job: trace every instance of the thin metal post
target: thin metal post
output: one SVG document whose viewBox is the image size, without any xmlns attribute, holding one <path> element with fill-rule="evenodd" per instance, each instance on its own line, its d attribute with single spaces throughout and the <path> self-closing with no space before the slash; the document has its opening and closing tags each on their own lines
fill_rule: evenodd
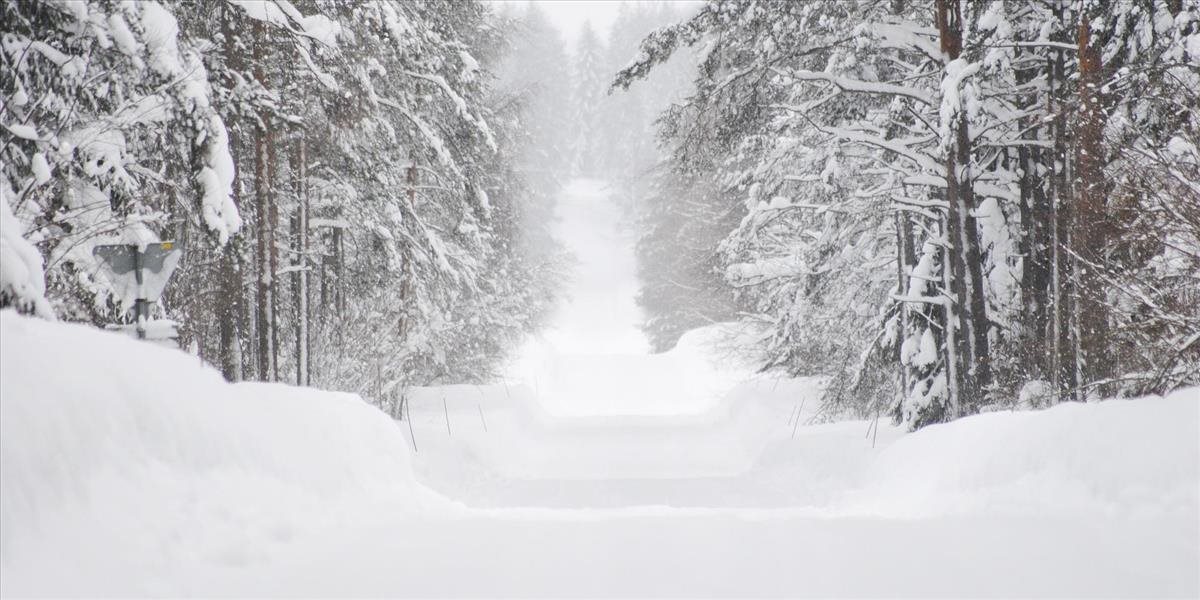
<svg viewBox="0 0 1200 600">
<path fill-rule="evenodd" d="M 483 400 L 486 399 L 482 389 L 479 385 L 476 385 L 476 389 L 480 396 L 480 401 L 477 402 L 477 406 L 483 427 L 483 431 L 487 432 L 487 427 L 481 405 Z"/>
<path fill-rule="evenodd" d="M 875 448 L 877 439 L 878 430 L 879 412 L 878 408 L 877 408 L 875 417 L 874 432 L 872 439 L 872 448 Z"/>
<path fill-rule="evenodd" d="M 144 274 L 143 273 L 143 258 L 142 253 L 139 248 L 133 247 L 134 263 L 134 268 L 137 286 L 137 290 L 134 307 L 135 325 L 138 339 L 146 339 L 147 334 L 145 323 L 148 318 L 148 309 L 146 301 L 143 297 Z"/>
<path fill-rule="evenodd" d="M 791 439 L 794 439 L 797 432 L 801 414 L 800 414 L 803 408 L 803 401 L 798 408 L 793 427 L 791 435 Z"/>
<path fill-rule="evenodd" d="M 415 434 L 413 428 L 411 414 L 411 403 L 408 401 L 407 394 L 402 396 L 402 405 L 407 415 L 406 422 L 407 420 L 410 433 L 410 439 L 413 445 L 414 453 L 418 453 L 417 445 L 415 439 Z"/>
</svg>

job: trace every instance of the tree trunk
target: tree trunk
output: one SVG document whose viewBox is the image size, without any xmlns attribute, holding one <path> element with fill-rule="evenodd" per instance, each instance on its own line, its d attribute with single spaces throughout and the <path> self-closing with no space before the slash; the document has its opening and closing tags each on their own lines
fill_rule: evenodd
<svg viewBox="0 0 1200 600">
<path fill-rule="evenodd" d="M 228 381 L 234 382 L 243 380 L 242 368 L 240 324 L 241 281 L 240 264 L 234 242 L 230 241 L 221 251 L 218 278 L 220 292 L 217 302 L 217 317 L 219 329 L 219 356 L 222 373 Z"/>
<path fill-rule="evenodd" d="M 270 136 L 268 115 L 264 113 L 259 115 L 261 122 L 255 129 L 255 153 L 254 160 L 255 178 L 256 240 L 255 325 L 257 340 L 257 367 L 259 380 L 271 380 L 273 370 L 271 362 L 273 337 L 271 330 L 274 319 L 271 310 L 273 305 L 272 292 L 273 275 L 270 256 L 273 241 L 270 214 L 268 142 Z M 261 23 L 256 21 L 253 27 L 254 62 L 254 77 L 262 85 L 267 86 L 263 65 L 264 28 Z"/>
<path fill-rule="evenodd" d="M 951 398 L 951 419 L 977 407 L 991 381 L 988 341 L 988 322 L 983 288 L 982 259 L 976 220 L 971 211 L 976 208 L 971 169 L 972 150 L 966 114 L 961 108 L 954 117 L 952 142 L 945 155 L 948 212 L 947 219 L 949 238 L 952 248 L 947 250 L 950 279 L 950 292 L 956 303 L 950 312 L 957 315 L 957 328 L 947 330 L 947 345 L 953 345 L 960 366 L 957 370 L 959 397 Z M 962 15 L 959 0 L 937 0 L 936 15 L 942 51 L 948 61 L 956 60 L 962 52 Z"/>
<path fill-rule="evenodd" d="M 1078 92 L 1080 111 L 1075 134 L 1075 186 L 1076 196 L 1071 243 L 1074 258 L 1078 303 L 1076 317 L 1079 354 L 1079 372 L 1083 382 L 1094 382 L 1109 376 L 1108 359 L 1110 355 L 1107 339 L 1107 308 L 1101 275 L 1106 263 L 1106 253 L 1113 221 L 1107 214 L 1104 168 L 1103 132 L 1106 122 L 1102 99 L 1103 67 L 1100 49 L 1092 35 L 1089 17 L 1086 10 L 1081 16 L 1078 32 L 1079 75 Z"/>
<path fill-rule="evenodd" d="M 1021 173 L 1019 184 L 1020 196 L 1021 234 L 1018 244 L 1022 258 L 1021 299 L 1024 310 L 1019 352 L 1019 359 L 1023 377 L 1027 380 L 1047 380 L 1050 376 L 1050 367 L 1046 341 L 1050 307 L 1049 303 L 1051 274 L 1052 216 L 1045 178 L 1038 172 L 1048 156 L 1044 149 L 1031 145 L 1021 145 L 1018 150 L 1018 162 Z M 1021 139 L 1031 143 L 1040 139 L 1044 129 L 1040 125 L 1045 114 L 1036 110 L 1042 101 L 1037 91 L 1027 94 L 1024 105 L 1031 113 L 1020 120 Z M 1035 62 L 1033 67 L 1016 71 L 1016 82 L 1019 87 L 1029 85 L 1041 70 Z"/>
<path fill-rule="evenodd" d="M 270 343 L 269 362 L 272 382 L 280 380 L 278 363 L 279 341 L 278 337 L 279 325 L 279 303 L 277 282 L 279 270 L 279 204 L 277 196 L 276 183 L 278 177 L 277 168 L 276 137 L 274 129 L 268 124 L 266 135 L 267 143 L 267 190 L 269 239 L 268 250 L 268 275 L 269 319 L 268 323 Z"/>
<path fill-rule="evenodd" d="M 237 244 L 233 239 L 218 249 L 218 287 L 220 291 L 216 300 L 215 314 L 219 331 L 218 359 L 223 376 L 229 381 L 243 380 L 240 331 L 242 294 L 240 260 Z M 222 28 L 224 41 L 223 54 L 230 69 L 235 71 L 241 68 L 241 54 L 233 48 L 234 33 L 234 17 L 230 14 L 233 8 L 226 6 L 222 12 Z M 238 180 L 241 170 L 236 170 L 238 163 L 238 128 L 231 118 L 228 129 L 229 146 L 235 168 L 234 203 L 240 209 L 242 205 Z"/>
<path fill-rule="evenodd" d="M 897 288 L 896 293 L 901 296 L 907 295 L 909 285 L 907 275 L 913 267 L 909 264 L 912 254 L 911 234 L 908 230 L 908 221 L 904 211 L 896 211 L 895 216 L 897 259 Z M 901 350 L 903 341 L 909 334 L 908 308 L 902 303 L 897 304 L 897 332 L 893 358 L 898 369 L 898 376 L 901 392 L 900 397 L 906 396 L 910 388 L 907 374 L 908 368 L 902 361 Z"/>
<path fill-rule="evenodd" d="M 293 155 L 292 171 L 296 204 L 293 220 L 293 290 L 296 325 L 296 385 L 310 385 L 309 366 L 309 347 L 308 266 L 308 205 L 306 179 L 306 143 L 303 131 L 301 131 L 296 151 Z"/>
<path fill-rule="evenodd" d="M 1067 150 L 1067 108 L 1071 94 L 1067 86 L 1066 63 L 1063 51 L 1059 49 L 1049 63 L 1048 94 L 1049 111 L 1053 118 L 1051 124 L 1053 131 L 1053 154 L 1049 163 L 1052 194 L 1050 205 L 1051 211 L 1051 311 L 1050 315 L 1051 373 L 1053 386 L 1060 400 L 1071 398 L 1077 393 L 1074 344 L 1069 326 L 1073 303 L 1072 282 L 1072 266 L 1069 257 L 1070 228 L 1069 179 L 1067 170 L 1071 164 Z M 1055 6 L 1055 15 L 1061 23 L 1065 17 L 1062 3 Z"/>
<path fill-rule="evenodd" d="M 943 318 L 943 327 L 945 334 L 943 345 L 945 350 L 947 386 L 950 399 L 949 407 L 950 415 L 943 415 L 943 420 L 949 420 L 958 414 L 962 392 L 961 358 L 962 354 L 960 341 L 962 336 L 958 328 L 959 318 L 955 303 L 947 301 L 944 305 Z M 944 290 L 950 290 L 955 280 L 950 267 L 951 256 L 956 253 L 950 248 L 944 246 L 942 250 L 943 257 L 942 274 Z M 950 216 L 948 213 L 941 224 L 941 236 L 949 240 L 949 226 Z"/>
<path fill-rule="evenodd" d="M 966 281 L 962 286 L 969 295 L 969 312 L 967 316 L 971 363 L 967 372 L 974 386 L 971 392 L 976 400 L 982 399 L 991 383 L 991 366 L 988 336 L 990 325 L 986 310 L 983 269 L 983 255 L 979 238 L 978 226 L 974 211 L 979 208 L 974 191 L 971 167 L 972 153 L 972 144 L 969 138 L 966 115 L 961 110 L 958 116 L 956 145 L 957 149 L 958 197 L 960 225 Z"/>
</svg>

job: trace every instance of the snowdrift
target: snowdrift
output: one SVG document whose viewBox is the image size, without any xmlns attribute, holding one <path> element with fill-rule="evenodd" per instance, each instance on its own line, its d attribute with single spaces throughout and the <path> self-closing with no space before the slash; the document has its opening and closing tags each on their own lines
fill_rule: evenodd
<svg viewBox="0 0 1200 600">
<path fill-rule="evenodd" d="M 192 356 L 85 327 L 0 314 L 0 596 L 193 595 L 454 595 L 646 595 L 653 590 L 782 595 L 975 595 L 985 585 L 997 595 L 1195 595 L 1200 537 L 1200 391 L 1191 388 L 1168 397 L 1061 405 L 1044 411 L 983 414 L 908 434 L 881 422 L 877 438 L 863 421 L 806 425 L 819 396 L 820 380 L 729 379 L 724 397 L 680 406 L 672 416 L 618 413 L 556 418 L 530 386 L 448 386 L 410 390 L 411 422 L 399 425 L 355 396 L 265 384 L 228 384 Z M 774 568 L 779 556 L 789 557 L 789 568 Z"/>
<path fill-rule="evenodd" d="M 1168 515 L 1188 517 L 1194 523 L 1200 516 L 1200 388 L 1189 388 L 1161 397 L 1083 403 L 1064 403 L 1045 410 L 987 413 L 928 428 L 901 437 L 882 451 L 864 475 L 864 488 L 851 497 L 848 510 L 898 517 L 926 517 L 973 513 L 1008 515 L 1048 515 L 1087 514 L 1142 517 Z"/>
<path fill-rule="evenodd" d="M 697 413 L 695 404 L 674 415 L 608 415 L 557 417 L 546 412 L 532 389 L 525 386 L 446 386 L 410 389 L 413 432 L 420 446 L 416 467 L 419 479 L 448 496 L 475 506 L 705 507 L 727 509 L 785 508 L 830 517 L 931 518 L 953 517 L 1050 517 L 1088 515 L 1093 518 L 1164 517 L 1195 523 L 1200 517 L 1200 392 L 1193 387 L 1168 396 L 1062 404 L 1046 410 L 986 413 L 908 433 L 883 420 L 876 435 L 867 420 L 806 425 L 819 406 L 821 379 L 772 379 L 760 376 L 737 383 L 719 400 Z M 651 480 L 695 479 L 682 494 L 673 483 L 655 484 Z"/>
<path fill-rule="evenodd" d="M 684 414 L 699 415 L 711 413 L 729 394 L 734 387 L 752 377 L 760 364 L 754 339 L 762 335 L 756 327 L 745 323 L 719 323 L 687 331 L 670 350 L 653 354 L 643 351 L 586 351 L 557 343 L 561 336 L 549 334 L 530 339 L 509 369 L 509 379 L 523 382 L 541 406 L 531 408 L 536 413 L 558 418 L 634 416 L 674 418 Z"/>
<path fill-rule="evenodd" d="M 230 565 L 254 562 L 253 554 L 289 540 L 311 528 L 336 522 L 346 512 L 369 502 L 416 509 L 437 500 L 414 481 L 406 442 L 393 421 L 355 396 L 272 384 L 229 384 L 195 357 L 83 326 L 46 322 L 2 311 L 0 321 L 0 563 L 26 562 L 26 568 L 5 569 L 5 594 L 22 589 L 19 575 L 71 573 L 73 556 L 89 557 L 87 568 L 101 568 L 94 557 L 121 559 L 196 552 L 201 559 Z M 145 591 L 155 593 L 152 580 Z"/>
</svg>

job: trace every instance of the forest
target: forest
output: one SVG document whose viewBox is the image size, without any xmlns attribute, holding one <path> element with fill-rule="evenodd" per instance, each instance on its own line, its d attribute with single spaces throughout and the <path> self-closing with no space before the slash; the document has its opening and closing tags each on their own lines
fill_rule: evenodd
<svg viewBox="0 0 1200 600">
<path fill-rule="evenodd" d="M 991 409 L 1047 406 L 1061 401 L 1161 393 L 1200 382 L 1200 70 L 1200 12 L 1195 2 L 1088 1 L 778 2 L 731 0 L 708 3 L 692 18 L 648 35 L 636 60 L 616 76 L 615 87 L 629 88 L 679 51 L 701 49 L 694 94 L 669 109 L 658 121 L 670 164 L 643 243 L 661 288 L 647 287 L 650 319 L 731 309 L 765 326 L 766 368 L 834 377 L 824 401 L 831 413 L 887 414 L 913 428 Z M 681 270 L 671 248 L 684 236 L 705 241 Z M 689 294 L 662 273 L 678 269 L 709 294 Z"/>
<path fill-rule="evenodd" d="M 641 92 L 601 105 L 611 75 L 621 68 L 644 34 L 676 13 L 667 3 L 626 6 L 608 45 L 589 30 L 573 60 L 563 40 L 536 5 L 496 13 L 483 3 L 209 1 L 125 3 L 38 0 L 4 3 L 2 194 L 7 205 L 6 243 L 30 242 L 37 251 L 6 258 L 0 306 L 100 326 L 129 319 L 128 307 L 97 274 L 96 245 L 173 240 L 188 254 L 158 309 L 180 325 L 179 343 L 233 380 L 283 381 L 362 393 L 383 407 L 394 407 L 404 386 L 490 379 L 524 336 L 544 325 L 564 269 L 562 252 L 546 232 L 555 194 L 570 175 L 639 169 L 657 159 L 653 138 L 642 133 L 653 126 L 655 96 Z M 599 128 L 619 113 L 623 126 Z"/>
<path fill-rule="evenodd" d="M 217 2 L 139 3 L 18 2 L 5 4 L 3 191 L 14 232 L 37 248 L 45 286 L 6 278 L 0 302 L 42 315 L 99 325 L 120 320 L 127 309 L 96 276 L 92 249 L 100 243 L 175 240 L 188 254 L 160 309 L 181 326 L 180 342 L 234 380 L 252 379 L 357 391 L 390 406 L 405 386 L 490 379 L 522 338 L 544 326 L 564 270 L 564 256 L 545 226 L 563 180 L 581 174 L 616 180 L 637 229 L 643 326 L 657 351 L 669 349 L 686 329 L 739 318 L 762 326 L 763 369 L 833 377 L 823 402 L 831 414 L 888 414 L 914 428 L 995 407 L 1049 405 L 1062 400 L 1160 393 L 1200 381 L 1200 208 L 1198 19 L 1194 1 L 778 2 L 722 0 L 688 16 L 667 4 L 630 4 L 605 41 L 588 26 L 571 52 L 539 10 L 460 3 Z"/>
</svg>

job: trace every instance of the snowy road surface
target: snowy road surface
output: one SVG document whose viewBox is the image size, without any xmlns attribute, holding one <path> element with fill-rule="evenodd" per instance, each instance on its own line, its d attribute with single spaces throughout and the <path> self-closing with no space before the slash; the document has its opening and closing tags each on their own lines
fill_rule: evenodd
<svg viewBox="0 0 1200 600">
<path fill-rule="evenodd" d="M 560 208 L 560 234 L 579 260 L 571 297 L 550 332 L 529 344 L 507 384 L 420 388 L 410 394 L 411 422 L 397 424 L 353 396 L 262 384 L 227 385 L 191 357 L 88 329 L 1 314 L 0 447 L 0 591 L 1 595 L 406 596 L 913 596 L 1194 597 L 1200 594 L 1200 399 L 1194 388 L 1164 399 L 1061 405 L 1045 411 L 985 414 L 906 435 L 883 422 L 812 423 L 821 382 L 754 377 L 727 352 L 745 332 L 725 325 L 692 332 L 670 353 L 648 357 L 632 301 L 633 250 L 600 183 L 573 183 Z M 97 355 L 128 358 L 106 365 Z"/>
<path fill-rule="evenodd" d="M 232 569 L 206 574 L 201 589 L 232 589 L 255 595 L 279 595 L 553 596 L 557 597 L 644 596 L 922 596 L 1065 597 L 1092 596 L 1123 597 L 1185 595 L 1196 588 L 1176 578 L 1196 568 L 1185 561 L 1196 558 L 1181 543 L 1173 557 L 1161 546 L 1178 533 L 1168 522 L 1098 522 L 1083 518 L 1063 520 L 954 518 L 933 520 L 825 519 L 727 513 L 693 514 L 664 510 L 602 515 L 572 512 L 487 515 L 459 520 L 388 521 L 345 529 L 321 540 L 320 552 L 290 553 L 266 575 L 251 569 Z"/>
</svg>

